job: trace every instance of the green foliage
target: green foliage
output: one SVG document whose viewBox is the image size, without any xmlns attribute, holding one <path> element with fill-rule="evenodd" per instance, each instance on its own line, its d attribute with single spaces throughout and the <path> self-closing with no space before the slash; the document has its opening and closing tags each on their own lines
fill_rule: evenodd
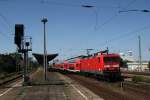
<svg viewBox="0 0 150 100">
<path fill-rule="evenodd" d="M 134 76 L 133 78 L 132 76 L 132 81 L 136 83 L 139 82 L 143 82 L 150 83 L 150 78 L 142 76 Z"/>
<path fill-rule="evenodd" d="M 124 68 L 127 68 L 127 63 L 128 61 L 121 59 L 120 60 L 120 66 Z"/>
<path fill-rule="evenodd" d="M 140 76 L 133 76 L 132 79 L 132 81 L 136 83 L 139 82 L 143 82 L 144 81 L 144 77 Z"/>
<path fill-rule="evenodd" d="M 22 58 L 20 54 L 16 53 L 12 53 L 10 54 L 0 54 L 0 72 L 4 74 L 5 73 L 11 73 L 16 71 L 16 66 L 17 64 L 21 59 Z"/>
<path fill-rule="evenodd" d="M 34 61 L 32 57 L 29 57 L 28 60 L 30 64 L 30 67 L 35 68 L 39 67 L 39 66 L 38 62 Z"/>
<path fill-rule="evenodd" d="M 14 60 L 11 56 L 7 55 L 1 55 L 0 59 L 0 63 L 1 69 L 0 68 L 1 71 L 8 72 L 9 73 L 14 71 L 15 69 L 13 65 L 15 65 L 15 61 Z"/>
<path fill-rule="evenodd" d="M 39 67 L 39 64 L 35 61 L 34 61 L 30 63 L 30 66 L 33 68 L 35 68 Z"/>
<path fill-rule="evenodd" d="M 21 65 L 23 60 L 22 55 L 18 53 L 11 53 L 9 54 L 0 54 L 0 78 L 2 76 L 6 76 L 7 74 L 12 73 L 17 71 L 21 71 L 22 67 L 20 67 L 24 65 Z M 32 70 L 33 68 L 37 68 L 39 66 L 37 62 L 36 62 L 30 57 L 29 56 L 28 61 L 30 65 L 29 67 L 28 65 L 28 70 Z"/>
<path fill-rule="evenodd" d="M 146 78 L 144 81 L 148 83 L 150 83 L 150 78 Z"/>
<path fill-rule="evenodd" d="M 150 70 L 150 60 L 148 64 L 149 72 Z"/>
</svg>

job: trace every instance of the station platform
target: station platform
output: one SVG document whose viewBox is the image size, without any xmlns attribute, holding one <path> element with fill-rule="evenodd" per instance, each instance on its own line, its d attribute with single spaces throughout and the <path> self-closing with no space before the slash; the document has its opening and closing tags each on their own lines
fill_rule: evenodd
<svg viewBox="0 0 150 100">
<path fill-rule="evenodd" d="M 103 100 L 103 99 L 96 95 L 92 92 L 79 84 L 75 81 L 71 79 L 64 75 L 57 72 L 48 72 L 47 74 L 47 78 L 46 82 L 43 78 L 43 68 L 39 68 L 37 71 L 30 76 L 32 81 L 32 85 L 30 86 L 22 86 L 22 80 L 20 80 L 15 83 L 10 87 L 8 87 L 4 89 L 1 88 L 0 91 L 0 100 Z"/>
</svg>

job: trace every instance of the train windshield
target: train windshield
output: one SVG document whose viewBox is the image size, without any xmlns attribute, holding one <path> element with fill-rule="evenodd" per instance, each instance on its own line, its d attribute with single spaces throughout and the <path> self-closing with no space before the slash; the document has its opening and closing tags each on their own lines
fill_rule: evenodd
<svg viewBox="0 0 150 100">
<path fill-rule="evenodd" d="M 110 62 L 120 62 L 121 61 L 120 57 L 104 57 L 104 61 L 105 63 Z"/>
</svg>

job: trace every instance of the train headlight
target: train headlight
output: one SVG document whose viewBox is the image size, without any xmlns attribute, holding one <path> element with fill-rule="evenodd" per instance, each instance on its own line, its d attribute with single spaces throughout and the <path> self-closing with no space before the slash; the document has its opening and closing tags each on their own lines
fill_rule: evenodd
<svg viewBox="0 0 150 100">
<path fill-rule="evenodd" d="M 110 67 L 110 65 L 106 65 L 103 67 Z"/>
<path fill-rule="evenodd" d="M 113 67 L 119 67 L 118 63 L 117 65 L 113 65 Z"/>
</svg>

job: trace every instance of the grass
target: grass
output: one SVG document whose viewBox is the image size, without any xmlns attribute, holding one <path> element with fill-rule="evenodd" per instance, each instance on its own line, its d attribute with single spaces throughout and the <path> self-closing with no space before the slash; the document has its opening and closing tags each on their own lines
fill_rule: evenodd
<svg viewBox="0 0 150 100">
<path fill-rule="evenodd" d="M 142 76 L 133 76 L 132 79 L 132 81 L 136 83 L 139 82 L 143 82 L 150 83 L 150 78 Z"/>
</svg>

